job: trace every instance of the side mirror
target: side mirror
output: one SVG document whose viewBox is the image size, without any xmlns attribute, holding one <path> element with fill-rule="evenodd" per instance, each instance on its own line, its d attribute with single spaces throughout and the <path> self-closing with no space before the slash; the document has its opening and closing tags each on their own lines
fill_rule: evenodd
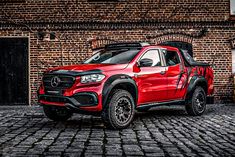
<svg viewBox="0 0 235 157">
<path fill-rule="evenodd" d="M 136 64 L 140 67 L 148 67 L 152 66 L 153 62 L 153 60 L 151 59 L 145 58 L 143 59 L 142 59 Z"/>
</svg>

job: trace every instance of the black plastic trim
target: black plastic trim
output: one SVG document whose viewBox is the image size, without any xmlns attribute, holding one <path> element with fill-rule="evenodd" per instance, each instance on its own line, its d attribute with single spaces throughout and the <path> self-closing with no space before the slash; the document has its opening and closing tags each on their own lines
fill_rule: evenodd
<svg viewBox="0 0 235 157">
<path fill-rule="evenodd" d="M 73 113 L 77 113 L 81 114 L 90 115 L 100 116 L 102 112 L 100 111 L 88 111 L 82 110 L 79 108 L 72 105 L 68 103 L 66 103 L 65 106 L 66 110 L 67 109 Z M 41 104 L 40 105 L 46 106 L 50 106 L 52 105 L 45 104 Z"/>
<path fill-rule="evenodd" d="M 187 95 L 186 99 L 188 99 L 190 95 L 192 95 L 193 92 L 196 86 L 200 83 L 205 83 L 207 86 L 207 81 L 203 76 L 195 75 L 197 76 L 193 76 L 190 81 L 189 84 L 187 91 Z M 207 92 L 206 90 L 205 92 Z"/>
<path fill-rule="evenodd" d="M 82 93 L 77 93 L 70 97 L 63 96 L 47 95 L 39 95 L 39 100 L 43 98 L 43 97 L 52 98 L 57 98 L 66 99 L 70 105 L 74 107 L 74 108 L 85 107 L 89 107 L 98 105 L 98 101 L 97 94 L 93 92 L 80 92 Z M 77 101 L 74 97 L 79 95 L 89 95 L 93 97 L 94 101 L 94 103 L 92 104 L 82 104 Z"/>
<path fill-rule="evenodd" d="M 211 66 L 207 63 L 201 62 L 194 61 L 196 62 L 191 62 L 190 65 L 193 66 Z"/>
<path fill-rule="evenodd" d="M 95 70 L 90 70 L 82 72 L 73 71 L 69 70 L 54 70 L 47 73 L 44 74 L 46 75 L 65 75 L 76 76 L 80 76 L 94 74 L 98 74 L 102 73 L 102 71 L 98 69 L 93 69 Z"/>
<path fill-rule="evenodd" d="M 81 104 L 82 106 L 87 105 L 94 106 L 98 104 L 98 97 L 97 99 L 98 95 L 96 93 L 92 92 L 80 92 L 82 93 L 77 93 L 72 96 L 72 97 L 79 96 L 87 96 L 88 95 L 92 97 L 94 101 L 94 104 Z"/>
<path fill-rule="evenodd" d="M 210 66 L 210 64 L 202 62 L 198 62 L 194 60 L 192 61 L 188 61 L 190 60 L 186 59 L 186 57 L 184 53 L 181 49 L 179 49 L 180 53 L 184 60 L 184 62 L 186 66 Z"/>
<path fill-rule="evenodd" d="M 142 104 L 135 109 L 139 110 L 137 109 L 141 110 L 142 109 L 148 108 L 148 109 L 153 107 L 165 105 L 173 105 L 177 104 L 178 105 L 184 105 L 185 104 L 185 100 L 172 100 L 174 101 L 162 102 L 155 102 L 144 104 Z"/>
<path fill-rule="evenodd" d="M 150 44 L 146 42 L 126 42 L 124 43 L 116 43 L 105 45 L 105 49 L 113 49 L 128 48 L 141 48 L 145 46 L 149 46 Z"/>
<path fill-rule="evenodd" d="M 105 83 L 102 91 L 102 103 L 103 107 L 104 107 L 108 99 L 110 93 L 115 86 L 119 84 L 125 83 L 129 83 L 134 86 L 135 93 L 136 97 L 134 99 L 136 105 L 138 98 L 138 88 L 134 80 L 128 75 L 122 74 L 117 74 L 119 75 L 114 75 L 109 78 L 108 79 Z"/>
</svg>

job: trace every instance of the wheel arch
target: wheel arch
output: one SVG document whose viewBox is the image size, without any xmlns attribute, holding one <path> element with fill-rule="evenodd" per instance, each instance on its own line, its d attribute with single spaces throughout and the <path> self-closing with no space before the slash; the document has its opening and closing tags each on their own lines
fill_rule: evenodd
<svg viewBox="0 0 235 157">
<path fill-rule="evenodd" d="M 207 96 L 208 86 L 207 81 L 205 77 L 201 76 L 193 76 L 190 81 L 189 84 L 188 89 L 187 87 L 187 92 L 186 99 L 190 98 L 192 96 L 193 92 L 197 86 L 199 86 L 203 88 Z"/>
<path fill-rule="evenodd" d="M 136 107 L 136 105 L 138 101 L 138 90 L 137 86 L 135 82 L 130 76 L 123 74 L 120 74 L 112 76 L 105 82 L 102 92 L 102 101 L 103 109 L 107 103 L 108 99 L 109 96 L 114 89 L 122 89 L 128 91 L 132 96 L 134 100 Z"/>
</svg>

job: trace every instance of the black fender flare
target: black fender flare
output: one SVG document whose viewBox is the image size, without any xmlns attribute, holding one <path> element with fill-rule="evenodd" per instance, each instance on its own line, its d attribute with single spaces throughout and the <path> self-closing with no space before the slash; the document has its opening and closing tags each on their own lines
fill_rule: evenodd
<svg viewBox="0 0 235 157">
<path fill-rule="evenodd" d="M 103 107 L 106 105 L 109 95 L 114 87 L 117 85 L 127 83 L 133 86 L 135 91 L 134 90 L 135 94 L 135 98 L 134 96 L 133 98 L 135 102 L 136 103 L 137 103 L 138 97 L 138 88 L 135 81 L 128 75 L 124 74 L 116 74 L 118 75 L 114 75 L 108 78 L 104 84 L 102 92 L 102 103 Z"/>
<path fill-rule="evenodd" d="M 187 91 L 186 99 L 190 98 L 190 97 L 192 94 L 196 86 L 200 84 L 205 84 L 206 86 L 206 90 L 208 85 L 207 82 L 207 81 L 205 77 L 196 75 L 197 76 L 193 76 L 190 81 L 188 86 Z M 206 91 L 205 91 L 206 93 L 208 92 Z"/>
</svg>

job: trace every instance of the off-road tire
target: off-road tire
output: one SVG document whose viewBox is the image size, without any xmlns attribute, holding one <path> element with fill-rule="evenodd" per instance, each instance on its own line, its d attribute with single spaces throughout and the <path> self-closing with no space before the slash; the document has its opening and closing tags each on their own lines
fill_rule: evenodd
<svg viewBox="0 0 235 157">
<path fill-rule="evenodd" d="M 189 97 L 189 99 L 185 106 L 187 113 L 192 116 L 197 116 L 201 115 L 205 112 L 206 108 L 206 95 L 204 89 L 201 87 L 199 86 L 195 88 L 191 97 Z"/>
<path fill-rule="evenodd" d="M 135 104 L 132 96 L 128 91 L 120 89 L 116 89 L 114 90 L 113 90 L 109 97 L 108 101 L 103 110 L 102 115 L 101 115 L 104 122 L 107 127 L 113 129 L 121 129 L 126 128 L 129 126 L 133 119 L 135 112 Z M 123 123 L 122 121 L 123 119 Z"/>
<path fill-rule="evenodd" d="M 64 107 L 44 105 L 43 108 L 45 115 L 50 119 L 54 121 L 65 121 L 71 117 L 72 115 L 72 113 Z"/>
</svg>

